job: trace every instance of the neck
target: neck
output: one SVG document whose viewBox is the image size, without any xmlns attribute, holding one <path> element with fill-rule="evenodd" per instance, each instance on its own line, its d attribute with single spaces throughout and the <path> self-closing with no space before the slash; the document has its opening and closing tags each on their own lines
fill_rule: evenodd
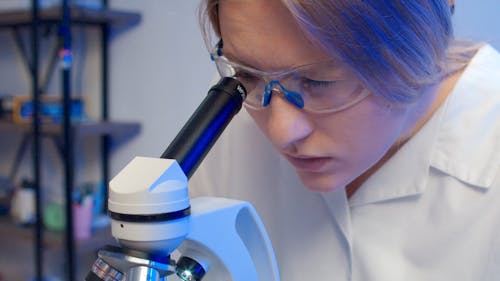
<svg viewBox="0 0 500 281">
<path fill-rule="evenodd" d="M 367 179 L 379 169 L 412 137 L 420 130 L 440 107 L 452 91 L 460 76 L 463 71 L 459 71 L 447 77 L 435 85 L 429 88 L 422 96 L 418 103 L 413 107 L 412 114 L 410 114 L 408 130 L 404 131 L 380 160 L 358 177 L 346 186 L 346 193 L 348 198 L 351 198 Z"/>
</svg>

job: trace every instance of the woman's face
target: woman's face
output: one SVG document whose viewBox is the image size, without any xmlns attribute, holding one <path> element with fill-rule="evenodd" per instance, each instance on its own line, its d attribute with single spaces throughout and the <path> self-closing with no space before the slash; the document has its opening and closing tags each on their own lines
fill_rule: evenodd
<svg viewBox="0 0 500 281">
<path fill-rule="evenodd" d="M 277 150 L 292 164 L 304 185 L 315 191 L 331 191 L 343 187 L 358 177 L 380 159 L 403 133 L 404 128 L 408 127 L 405 109 L 391 108 L 377 96 L 370 95 L 355 105 L 345 110 L 329 114 L 319 115 L 308 113 L 296 107 L 278 95 L 273 95 L 270 105 L 260 110 L 247 108 L 249 113 Z M 224 44 L 224 54 L 242 64 L 266 71 L 275 71 L 329 59 L 321 49 L 311 44 L 301 31 L 286 8 L 280 1 L 270 0 L 226 0 L 219 2 L 219 14 L 221 34 Z"/>
</svg>

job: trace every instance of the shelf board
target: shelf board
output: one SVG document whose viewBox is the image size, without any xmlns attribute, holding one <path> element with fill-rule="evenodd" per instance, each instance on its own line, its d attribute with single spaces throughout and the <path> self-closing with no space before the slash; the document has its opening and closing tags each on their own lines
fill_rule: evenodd
<svg viewBox="0 0 500 281">
<path fill-rule="evenodd" d="M 115 140 L 121 140 L 133 137 L 139 133 L 141 127 L 138 122 L 110 121 L 106 122 L 94 122 L 86 121 L 84 122 L 74 123 L 72 126 L 74 137 L 76 138 L 88 136 L 100 136 L 109 135 Z M 0 133 L 11 131 L 19 131 L 22 133 L 32 133 L 32 127 L 31 123 L 15 123 L 7 121 L 0 121 Z M 62 124 L 46 124 L 42 123 L 41 128 L 42 134 L 52 136 L 58 136 L 62 134 Z"/>
<path fill-rule="evenodd" d="M 130 27 L 139 23 L 141 19 L 140 14 L 135 12 L 120 11 L 105 9 L 98 9 L 74 6 L 70 8 L 71 14 L 71 20 L 73 24 L 96 25 L 110 24 L 116 27 Z M 31 9 L 23 9 L 21 10 L 6 10 L 0 12 L 0 27 L 12 27 L 25 26 L 31 24 L 32 18 Z M 59 23 L 61 19 L 61 8 L 55 5 L 54 7 L 46 8 L 40 10 L 40 23 Z"/>
</svg>

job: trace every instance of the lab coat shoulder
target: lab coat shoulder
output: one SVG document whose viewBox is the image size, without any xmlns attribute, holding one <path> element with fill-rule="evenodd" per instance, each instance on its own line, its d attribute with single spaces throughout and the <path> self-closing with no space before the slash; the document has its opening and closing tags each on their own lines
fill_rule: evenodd
<svg viewBox="0 0 500 281">
<path fill-rule="evenodd" d="M 480 49 L 471 61 L 459 80 L 447 102 L 445 112 L 437 136 L 431 160 L 431 166 L 458 179 L 463 182 L 481 188 L 500 188 L 498 180 L 500 173 L 500 53 L 487 44 Z"/>
</svg>

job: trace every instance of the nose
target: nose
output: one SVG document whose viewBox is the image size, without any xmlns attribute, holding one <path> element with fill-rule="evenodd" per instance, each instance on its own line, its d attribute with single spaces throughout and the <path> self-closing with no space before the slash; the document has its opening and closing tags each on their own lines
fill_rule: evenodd
<svg viewBox="0 0 500 281">
<path fill-rule="evenodd" d="M 279 149 L 286 150 L 294 147 L 299 142 L 311 134 L 313 130 L 313 123 L 308 119 L 307 113 L 285 99 L 284 95 L 278 94 L 270 101 L 270 105 L 267 109 L 268 113 L 267 124 L 267 132 L 270 139 L 274 145 L 278 146 Z"/>
</svg>

